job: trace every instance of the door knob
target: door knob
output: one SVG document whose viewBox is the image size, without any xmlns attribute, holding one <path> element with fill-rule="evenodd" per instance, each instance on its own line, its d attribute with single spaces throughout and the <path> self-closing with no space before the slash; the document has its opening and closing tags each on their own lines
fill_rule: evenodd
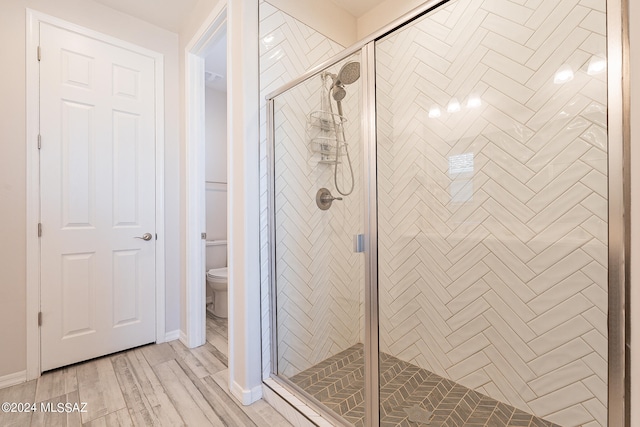
<svg viewBox="0 0 640 427">
<path fill-rule="evenodd" d="M 137 236 L 134 238 L 141 239 L 147 241 L 151 240 L 152 238 L 152 234 L 150 233 L 146 233 L 141 236 Z"/>
</svg>

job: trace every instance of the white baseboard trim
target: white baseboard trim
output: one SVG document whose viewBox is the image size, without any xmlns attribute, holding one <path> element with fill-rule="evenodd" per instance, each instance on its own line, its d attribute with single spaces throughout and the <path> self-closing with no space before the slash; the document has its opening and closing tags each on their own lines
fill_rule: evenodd
<svg viewBox="0 0 640 427">
<path fill-rule="evenodd" d="M 262 397 L 262 384 L 256 386 L 249 390 L 244 389 L 234 381 L 231 387 L 231 391 L 232 395 L 238 399 L 244 406 L 249 405 L 261 399 Z"/>
<path fill-rule="evenodd" d="M 23 383 L 27 381 L 27 370 L 10 374 L 0 377 L 0 389 L 5 388 Z"/>
<path fill-rule="evenodd" d="M 180 330 L 179 333 L 179 340 L 188 348 L 189 348 L 188 339 L 186 334 L 184 331 Z"/>
<path fill-rule="evenodd" d="M 181 331 L 179 330 L 173 330 L 175 331 L 166 332 L 164 342 L 168 342 L 180 339 L 181 335 Z"/>
</svg>

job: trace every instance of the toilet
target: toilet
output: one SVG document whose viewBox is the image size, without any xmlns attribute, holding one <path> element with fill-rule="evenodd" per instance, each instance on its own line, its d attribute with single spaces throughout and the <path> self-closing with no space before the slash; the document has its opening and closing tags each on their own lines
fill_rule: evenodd
<svg viewBox="0 0 640 427">
<path fill-rule="evenodd" d="M 228 314 L 227 292 L 228 286 L 228 269 L 226 265 L 226 240 L 214 240 L 206 242 L 206 249 L 207 265 L 206 280 L 208 291 L 212 296 L 212 300 L 211 304 L 207 304 L 207 310 L 215 316 L 221 318 L 227 318 Z"/>
</svg>

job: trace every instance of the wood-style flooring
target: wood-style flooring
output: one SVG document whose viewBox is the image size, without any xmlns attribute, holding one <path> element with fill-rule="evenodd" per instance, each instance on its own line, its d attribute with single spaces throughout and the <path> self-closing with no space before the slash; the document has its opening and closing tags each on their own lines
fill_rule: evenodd
<svg viewBox="0 0 640 427">
<path fill-rule="evenodd" d="M 36 403 L 37 413 L 0 413 L 0 426 L 89 426 L 93 427 L 138 426 L 182 426 L 277 427 L 290 425 L 281 415 L 265 402 L 261 400 L 249 406 L 243 406 L 229 394 L 228 379 L 228 354 L 227 321 L 207 316 L 207 344 L 194 349 L 188 349 L 179 341 L 141 347 L 45 373 L 39 379 L 0 390 L 0 402 Z M 41 401 L 56 409 L 59 402 L 82 410 L 82 403 L 86 403 L 85 412 L 41 412 Z"/>
</svg>

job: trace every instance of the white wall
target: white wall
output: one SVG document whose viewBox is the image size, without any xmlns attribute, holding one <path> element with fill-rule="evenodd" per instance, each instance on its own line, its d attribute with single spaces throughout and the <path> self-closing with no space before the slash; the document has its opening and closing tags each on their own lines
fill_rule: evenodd
<svg viewBox="0 0 640 427">
<path fill-rule="evenodd" d="M 205 145 L 206 160 L 205 179 L 205 199 L 207 240 L 226 240 L 227 236 L 227 126 L 227 94 L 207 87 L 205 99 Z M 221 267 L 222 265 L 207 266 L 207 268 Z"/>
<path fill-rule="evenodd" d="M 141 46 L 163 54 L 165 67 L 165 185 L 167 202 L 165 216 L 167 304 L 166 331 L 179 329 L 180 236 L 178 204 L 169 202 L 180 198 L 179 130 L 178 47 L 177 35 L 88 0 L 59 0 L 54 3 L 47 0 L 7 0 L 0 3 L 0 50 L 3 54 L 3 77 L 0 81 L 0 204 L 0 234 L 2 241 L 0 248 L 0 339 L 3 349 L 0 353 L 0 376 L 26 370 L 26 283 L 26 227 L 35 225 L 25 223 L 26 212 L 25 87 L 25 36 L 26 8 L 30 8 Z"/>
<path fill-rule="evenodd" d="M 386 0 L 375 7 L 357 19 L 357 38 L 359 40 L 369 35 L 386 26 L 417 7 L 421 6 L 426 1 L 422 0 Z"/>
<path fill-rule="evenodd" d="M 261 377 L 260 285 L 260 210 L 259 201 L 260 197 L 259 110 L 259 25 L 258 0 L 235 0 L 228 3 L 228 51 L 233 52 L 228 59 L 228 133 L 229 212 L 228 216 L 229 256 L 229 345 L 230 349 L 229 366 L 231 390 L 246 406 L 262 396 Z"/>
<path fill-rule="evenodd" d="M 312 28 L 328 38 L 345 47 L 349 46 L 357 41 L 357 20 L 354 16 L 331 1 L 321 0 L 267 0 L 271 5 L 285 13 L 291 17 Z"/>
<path fill-rule="evenodd" d="M 313 29 L 328 38 L 342 45 L 347 47 L 382 28 L 424 3 L 424 0 L 388 0 L 377 5 L 361 16 L 354 16 L 344 9 L 330 1 L 320 0 L 266 0 L 272 5 L 288 15 Z"/>
<path fill-rule="evenodd" d="M 205 103 L 205 145 L 206 161 L 205 180 L 210 182 L 227 183 L 227 94 L 210 88 L 206 88 Z"/>
</svg>

